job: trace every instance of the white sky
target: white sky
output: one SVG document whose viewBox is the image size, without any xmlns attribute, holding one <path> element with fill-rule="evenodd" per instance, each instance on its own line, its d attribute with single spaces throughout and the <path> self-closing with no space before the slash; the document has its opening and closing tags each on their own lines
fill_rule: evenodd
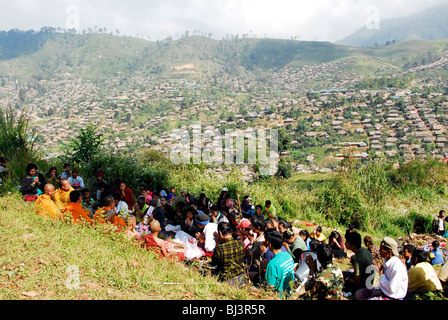
<svg viewBox="0 0 448 320">
<path fill-rule="evenodd" d="M 147 0 L 21 0 L 0 0 L 0 30 L 18 29 L 25 30 L 33 29 L 38 30 L 45 26 L 68 28 L 83 30 L 106 27 L 108 32 L 119 30 L 121 35 L 140 36 L 154 41 L 163 39 L 169 36 L 176 38 L 188 31 L 191 36 L 196 29 L 206 34 L 212 33 L 212 38 L 221 39 L 227 35 L 246 34 L 250 36 L 288 39 L 295 36 L 302 40 L 337 41 L 365 25 L 375 28 L 381 28 L 380 19 L 409 15 L 438 4 L 448 3 L 448 0 L 269 0 L 167 0 L 163 1 Z"/>
</svg>

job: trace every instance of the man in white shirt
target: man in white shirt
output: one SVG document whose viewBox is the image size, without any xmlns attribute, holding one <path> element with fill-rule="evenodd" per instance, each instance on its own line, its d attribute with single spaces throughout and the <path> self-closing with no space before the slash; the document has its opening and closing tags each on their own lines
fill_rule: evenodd
<svg viewBox="0 0 448 320">
<path fill-rule="evenodd" d="M 218 224 L 210 223 L 210 217 L 204 213 L 200 213 L 196 218 L 196 222 L 199 228 L 203 229 L 201 234 L 199 231 L 196 235 L 199 244 L 203 243 L 203 249 L 207 252 L 212 253 L 215 248 L 216 244 L 215 235 L 213 234 L 217 233 Z"/>
<path fill-rule="evenodd" d="M 71 176 L 67 179 L 72 187 L 76 189 L 83 188 L 85 188 L 84 182 L 82 178 L 78 175 L 78 171 L 75 167 L 72 172 L 72 176 Z"/>
<path fill-rule="evenodd" d="M 377 265 L 377 261 L 373 261 L 382 273 L 379 280 L 379 286 L 372 289 L 357 290 L 356 294 L 356 300 L 400 300 L 406 297 L 408 285 L 408 275 L 406 267 L 399 257 L 397 241 L 389 237 L 385 237 L 382 241 L 379 250 L 381 255 L 385 260 L 382 266 Z"/>
</svg>

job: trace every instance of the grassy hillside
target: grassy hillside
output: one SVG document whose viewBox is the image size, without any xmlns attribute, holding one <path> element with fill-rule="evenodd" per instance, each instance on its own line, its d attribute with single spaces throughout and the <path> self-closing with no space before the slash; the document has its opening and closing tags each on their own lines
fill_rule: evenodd
<svg viewBox="0 0 448 320">
<path fill-rule="evenodd" d="M 166 260 L 157 260 L 154 254 L 131 243 L 123 234 L 100 227 L 90 228 L 42 219 L 33 212 L 33 205 L 25 204 L 19 196 L 11 195 L 0 198 L 0 239 L 2 243 L 0 251 L 0 300 L 30 299 L 37 300 L 165 300 L 191 299 L 196 300 L 227 300 L 275 298 L 266 293 L 252 291 L 248 288 L 237 290 L 209 276 L 203 276 L 193 267 Z M 79 288 L 74 278 L 70 270 L 79 270 Z"/>
<path fill-rule="evenodd" d="M 0 58 L 0 71 L 4 76 L 21 79 L 22 78 L 49 79 L 69 73 L 88 79 L 107 78 L 122 72 L 129 74 L 138 73 L 148 75 L 159 75 L 176 72 L 173 67 L 191 63 L 196 65 L 195 72 L 223 72 L 230 75 L 247 76 L 254 72 L 265 71 L 287 67 L 294 67 L 332 62 L 353 58 L 358 61 L 349 71 L 370 74 L 385 66 L 392 70 L 398 70 L 409 65 L 416 65 L 436 58 L 447 50 L 447 41 L 412 41 L 379 48 L 360 48 L 337 45 L 327 42 L 302 41 L 271 39 L 244 39 L 216 40 L 195 36 L 176 40 L 151 42 L 142 39 L 102 34 L 45 33 L 45 37 L 41 36 L 32 48 L 18 46 L 22 51 L 17 49 L 13 54 L 3 49 L 4 53 Z M 0 39 L 0 52 L 7 43 L 10 48 L 11 39 Z M 23 31 L 23 39 L 15 33 L 16 41 L 26 40 L 29 35 Z"/>
</svg>

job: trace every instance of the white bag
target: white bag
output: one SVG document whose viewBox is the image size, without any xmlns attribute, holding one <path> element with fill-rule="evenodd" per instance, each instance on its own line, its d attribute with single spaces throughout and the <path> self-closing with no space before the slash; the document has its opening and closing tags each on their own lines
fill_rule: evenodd
<svg viewBox="0 0 448 320">
<path fill-rule="evenodd" d="M 192 238 L 190 239 L 184 239 L 183 243 L 184 249 L 184 253 L 185 259 L 190 260 L 196 258 L 200 258 L 203 254 L 202 252 L 197 245 L 197 243 L 196 239 Z"/>
</svg>

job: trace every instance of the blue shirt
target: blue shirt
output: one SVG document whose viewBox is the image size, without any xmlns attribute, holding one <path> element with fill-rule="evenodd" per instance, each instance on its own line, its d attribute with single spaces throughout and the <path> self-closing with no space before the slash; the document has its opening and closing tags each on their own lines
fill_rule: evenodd
<svg viewBox="0 0 448 320">
<path fill-rule="evenodd" d="M 292 288 L 289 283 L 294 280 L 294 262 L 291 255 L 287 252 L 278 252 L 274 257 L 268 264 L 266 269 L 265 278 L 269 286 L 273 286 L 274 290 L 287 293 L 292 294 Z"/>
</svg>

